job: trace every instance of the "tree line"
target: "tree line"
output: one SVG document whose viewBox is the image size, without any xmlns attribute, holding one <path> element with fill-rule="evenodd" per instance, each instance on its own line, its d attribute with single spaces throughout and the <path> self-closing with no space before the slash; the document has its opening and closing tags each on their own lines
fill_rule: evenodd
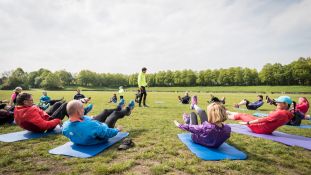
<svg viewBox="0 0 311 175">
<path fill-rule="evenodd" d="M 267 63 L 259 72 L 255 69 L 237 67 L 233 67 L 225 69 L 210 69 L 199 71 L 188 70 L 166 71 L 161 71 L 151 74 L 147 74 L 147 81 L 150 86 L 241 86 L 264 85 L 311 85 L 311 57 L 305 58 L 302 57 L 286 65 L 278 63 L 273 64 Z M 78 74 L 73 74 L 64 70 L 57 71 L 53 72 L 42 68 L 36 71 L 30 72 L 25 72 L 22 68 L 18 68 L 9 72 L 3 72 L 0 81 L 1 89 L 12 89 L 17 86 L 21 86 L 25 89 L 34 88 L 41 88 L 51 90 L 63 89 L 64 87 L 71 86 L 100 87 L 112 87 L 112 88 L 121 86 L 128 87 L 132 87 L 137 86 L 137 77 L 138 73 L 129 75 L 105 73 L 98 73 L 88 70 L 81 70 Z"/>
</svg>

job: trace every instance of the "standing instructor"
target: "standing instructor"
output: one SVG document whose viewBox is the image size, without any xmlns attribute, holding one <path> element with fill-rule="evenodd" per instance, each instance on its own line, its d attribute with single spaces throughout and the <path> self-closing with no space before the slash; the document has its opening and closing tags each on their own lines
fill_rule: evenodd
<svg viewBox="0 0 311 175">
<path fill-rule="evenodd" d="M 150 106 L 146 105 L 146 95 L 147 97 L 146 88 L 147 84 L 145 75 L 146 77 L 147 68 L 143 67 L 141 72 L 139 73 L 138 78 L 138 84 L 140 91 L 139 107 L 141 107 L 141 103 L 143 100 L 143 105 L 144 107 L 148 107 Z"/>
</svg>

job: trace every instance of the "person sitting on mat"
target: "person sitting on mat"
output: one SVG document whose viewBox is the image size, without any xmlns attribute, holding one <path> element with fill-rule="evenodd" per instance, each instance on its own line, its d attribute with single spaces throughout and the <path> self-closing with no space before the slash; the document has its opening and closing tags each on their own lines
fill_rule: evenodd
<svg viewBox="0 0 311 175">
<path fill-rule="evenodd" d="M 298 101 L 298 104 L 296 105 L 296 109 L 301 112 L 304 116 L 305 119 L 310 119 L 310 115 L 307 115 L 307 114 L 309 107 L 309 103 L 306 97 L 300 97 Z"/>
<path fill-rule="evenodd" d="M 267 117 L 259 118 L 256 117 L 249 114 L 240 113 L 227 111 L 228 117 L 229 119 L 236 120 L 242 120 L 241 124 L 246 125 L 250 128 L 252 132 L 260 134 L 270 134 L 279 127 L 284 125 L 288 123 L 293 117 L 293 115 L 289 110 L 292 103 L 292 101 L 290 97 L 286 96 L 280 96 L 279 98 L 274 101 L 277 103 L 276 110 L 271 112 Z"/>
<path fill-rule="evenodd" d="M 40 101 L 38 105 L 41 109 L 46 110 L 50 105 L 54 105 L 55 103 L 63 100 L 64 98 L 57 100 L 50 100 L 52 99 L 48 96 L 46 91 L 43 91 L 42 94 L 41 98 L 40 96 Z"/>
<path fill-rule="evenodd" d="M 43 132 L 47 130 L 50 130 L 54 128 L 59 124 L 61 124 L 62 119 L 67 115 L 66 108 L 67 103 L 63 102 L 57 102 L 45 111 L 44 111 L 37 106 L 33 104 L 33 98 L 31 94 L 27 93 L 22 93 L 17 96 L 16 105 L 14 112 L 14 115 L 16 124 L 20 126 L 20 127 L 29 131 L 36 132 Z"/>
<path fill-rule="evenodd" d="M 18 94 L 20 94 L 22 92 L 22 88 L 21 87 L 17 87 L 12 91 L 14 91 L 11 96 L 10 102 L 9 103 L 7 107 L 8 109 L 9 110 L 13 112 L 14 111 L 14 107 L 16 103 L 16 101 Z"/>
<path fill-rule="evenodd" d="M 110 138 L 116 136 L 118 132 L 122 130 L 121 126 L 114 128 L 117 121 L 125 116 L 129 116 L 134 108 L 135 102 L 131 101 L 127 107 L 119 111 L 115 109 L 106 109 L 98 115 L 92 118 L 84 115 L 83 105 L 80 101 L 76 100 L 71 100 L 73 101 L 68 102 L 67 108 L 67 112 L 69 116 L 69 120 L 64 123 L 63 128 L 63 134 L 68 138 L 74 143 L 80 145 L 92 145 L 105 142 Z"/>
<path fill-rule="evenodd" d="M 263 96 L 261 95 L 259 95 L 257 96 L 258 100 L 256 102 L 250 103 L 251 102 L 246 99 L 244 99 L 239 103 L 234 105 L 235 108 L 239 108 L 241 105 L 245 105 L 248 110 L 255 110 L 262 106 L 264 104 L 263 100 Z"/>
<path fill-rule="evenodd" d="M 135 95 L 135 102 L 138 103 L 139 103 L 140 99 L 141 93 L 140 89 L 138 89 L 136 94 Z"/>
<path fill-rule="evenodd" d="M 207 102 L 209 103 L 218 102 L 224 104 L 225 104 L 225 97 L 222 97 L 222 99 L 219 99 L 219 98 L 212 95 L 211 96 L 211 100 Z"/>
<path fill-rule="evenodd" d="M 189 104 L 190 102 L 191 97 L 190 97 L 188 92 L 186 90 L 185 95 L 186 96 L 182 97 L 178 96 L 178 99 L 180 103 L 185 104 Z"/>
<path fill-rule="evenodd" d="M 117 96 L 118 95 L 114 94 L 113 95 L 110 99 L 108 103 L 117 103 Z"/>
<path fill-rule="evenodd" d="M 76 92 L 77 92 L 74 97 L 73 99 L 75 100 L 79 100 L 83 98 L 85 98 L 85 96 L 84 95 L 79 92 L 81 92 L 80 89 L 77 89 Z"/>
<path fill-rule="evenodd" d="M 220 103 L 211 103 L 207 108 L 207 113 L 202 109 L 194 102 L 193 107 L 197 112 L 201 120 L 201 125 L 198 124 L 197 116 L 193 111 L 190 115 L 184 114 L 183 118 L 186 124 L 180 124 L 175 120 L 174 122 L 176 126 L 183 130 L 188 131 L 192 133 L 192 139 L 195 143 L 209 147 L 216 148 L 225 142 L 230 136 L 231 132 L 231 127 L 223 123 L 227 118 L 225 107 Z"/>
</svg>

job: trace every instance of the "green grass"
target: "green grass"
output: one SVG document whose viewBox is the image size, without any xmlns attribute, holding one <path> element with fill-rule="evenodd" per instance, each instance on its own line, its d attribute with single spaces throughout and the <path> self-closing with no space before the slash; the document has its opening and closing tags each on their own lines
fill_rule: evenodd
<svg viewBox="0 0 311 175">
<path fill-rule="evenodd" d="M 249 155 L 247 160 L 239 161 L 203 161 L 194 156 L 177 138 L 177 134 L 183 132 L 174 125 L 172 121 L 176 119 L 181 122 L 183 112 L 190 112 L 188 105 L 182 105 L 177 102 L 177 96 L 184 93 L 154 92 L 148 93 L 148 104 L 152 107 L 148 108 L 135 108 L 130 117 L 119 120 L 117 124 L 123 126 L 125 131 L 130 133 L 129 137 L 135 142 L 135 147 L 124 151 L 118 151 L 117 148 L 121 143 L 118 143 L 107 150 L 92 158 L 86 159 L 71 158 L 63 156 L 50 155 L 47 151 L 67 142 L 69 140 L 61 135 L 52 135 L 43 138 L 12 143 L 0 143 L 0 174 L 307 174 L 311 174 L 311 152 L 302 148 L 296 147 L 289 147 L 285 145 L 267 140 L 233 133 L 227 142 Z M 83 92 L 86 96 L 91 96 L 94 108 L 89 115 L 94 115 L 106 108 L 113 108 L 113 105 L 107 103 L 113 92 L 95 91 L 87 91 Z M 232 105 L 243 98 L 247 98 L 252 101 L 256 99 L 256 94 L 226 93 L 218 93 L 217 96 L 226 96 L 227 100 L 226 106 L 229 110 L 233 110 Z M 277 130 L 287 133 L 311 137 L 311 130 L 298 128 L 287 126 L 283 126 Z M 48 91 L 49 96 L 53 98 L 63 97 L 69 101 L 74 95 L 74 92 L 64 91 Z M 205 108 L 210 94 L 206 93 L 197 93 L 199 100 L 199 105 Z M 21 130 L 18 126 L 10 125 L 1 126 L 0 133 L 7 133 Z M 12 91 L 0 91 L 0 95 L 1 99 L 8 99 Z M 37 101 L 41 95 L 41 90 L 29 91 L 34 96 L 34 100 Z M 274 107 L 266 104 L 261 108 L 262 112 L 268 112 Z M 133 92 L 127 92 L 124 96 L 127 101 L 135 97 Z M 291 95 L 296 101 L 299 95 Z M 311 124 L 311 121 L 303 121 L 304 124 Z M 273 98 L 278 96 L 278 94 L 270 94 Z M 227 123 L 235 123 L 232 121 L 227 121 Z M 305 95 L 310 99 L 311 95 Z"/>
<path fill-rule="evenodd" d="M 182 92 L 186 91 L 199 92 L 205 92 L 209 93 L 210 92 L 227 93 L 229 92 L 242 93 L 247 92 L 256 93 L 311 93 L 311 86 L 207 86 L 201 87 L 203 86 L 199 86 L 195 87 L 151 87 L 147 89 L 151 91 L 164 92 Z M 135 88 L 129 88 L 126 90 L 137 90 L 136 86 Z"/>
<path fill-rule="evenodd" d="M 310 93 L 311 95 L 311 86 L 207 86 L 201 87 L 203 86 L 199 86 L 195 87 L 152 87 L 148 88 L 149 91 L 164 92 L 182 92 L 186 91 L 199 92 L 211 92 L 226 93 L 230 92 L 241 93 L 247 92 L 256 93 L 256 92 L 261 93 Z M 63 89 L 67 91 L 71 90 L 73 91 L 79 88 L 85 91 L 115 91 L 119 88 L 97 87 L 86 87 L 74 86 L 70 86 Z M 131 91 L 135 91 L 138 89 L 135 87 L 131 87 L 129 88 L 125 88 L 126 90 Z"/>
</svg>

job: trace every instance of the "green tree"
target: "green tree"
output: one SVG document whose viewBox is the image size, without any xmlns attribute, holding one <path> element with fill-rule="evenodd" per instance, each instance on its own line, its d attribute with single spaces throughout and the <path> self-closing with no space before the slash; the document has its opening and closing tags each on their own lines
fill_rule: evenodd
<svg viewBox="0 0 311 175">
<path fill-rule="evenodd" d="M 43 81 L 42 80 L 41 87 L 42 87 L 47 90 L 52 90 L 63 89 L 63 87 L 61 81 L 61 80 L 57 74 L 53 73 L 50 73 L 46 76 L 45 77 Z"/>
</svg>

